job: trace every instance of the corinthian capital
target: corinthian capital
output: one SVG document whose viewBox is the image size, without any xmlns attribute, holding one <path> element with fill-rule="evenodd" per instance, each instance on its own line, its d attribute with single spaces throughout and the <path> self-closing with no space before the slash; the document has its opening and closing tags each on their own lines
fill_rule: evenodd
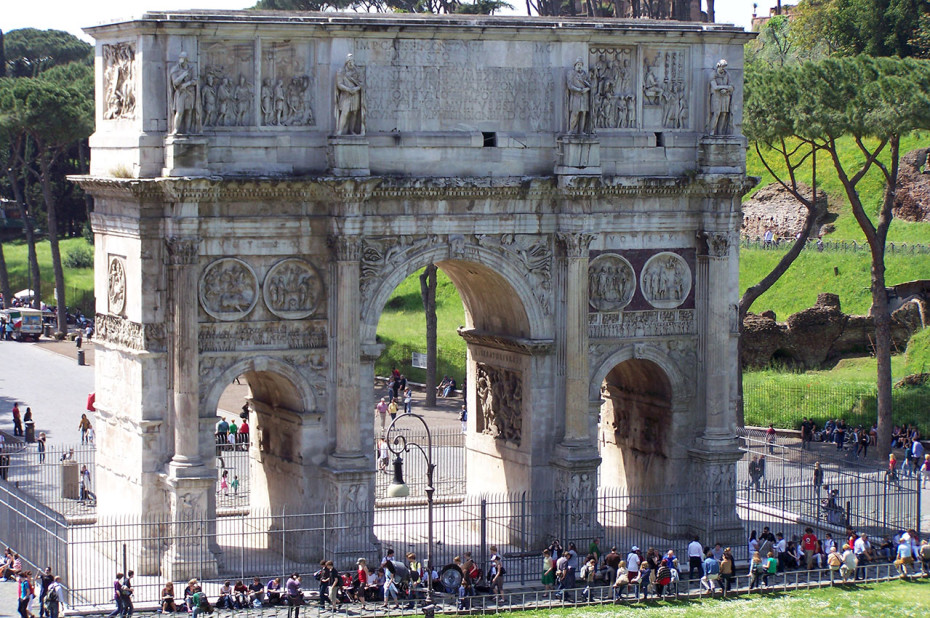
<svg viewBox="0 0 930 618">
<path fill-rule="evenodd" d="M 190 265 L 196 263 L 199 253 L 199 249 L 200 239 L 196 237 L 183 237 L 173 236 L 165 239 L 165 242 L 169 257 L 169 263 L 172 265 Z"/>
<path fill-rule="evenodd" d="M 730 238 L 728 233 L 724 232 L 715 232 L 703 231 L 698 234 L 699 238 L 703 240 L 705 245 L 705 256 L 716 258 L 727 258 L 730 245 Z"/>
<path fill-rule="evenodd" d="M 566 256 L 576 258 L 587 257 L 589 246 L 596 236 L 595 234 L 586 233 L 560 232 L 556 235 L 564 249 Z"/>
<path fill-rule="evenodd" d="M 361 256 L 361 247 L 362 245 L 361 238 L 357 236 L 349 236 L 338 234 L 340 235 L 330 235 L 327 240 L 328 244 L 332 251 L 337 261 L 359 261 Z"/>
</svg>

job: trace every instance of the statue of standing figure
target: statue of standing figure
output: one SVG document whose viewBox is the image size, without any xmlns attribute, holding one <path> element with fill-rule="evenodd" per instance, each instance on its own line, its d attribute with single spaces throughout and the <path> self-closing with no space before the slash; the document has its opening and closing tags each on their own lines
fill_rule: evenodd
<svg viewBox="0 0 930 618">
<path fill-rule="evenodd" d="M 710 94 L 710 118 L 709 127 L 710 135 L 727 135 L 730 131 L 731 113 L 730 108 L 732 96 L 735 88 L 731 83 L 727 70 L 728 63 L 724 58 L 716 63 L 714 75 L 709 84 Z"/>
<path fill-rule="evenodd" d="M 569 115 L 568 124 L 568 133 L 589 133 L 590 117 L 590 104 L 591 82 L 585 69 L 583 60 L 579 57 L 575 62 L 572 72 L 568 76 L 567 82 Z"/>
<path fill-rule="evenodd" d="M 355 65 L 353 55 L 348 54 L 343 68 L 337 71 L 335 83 L 335 135 L 365 135 L 365 108 L 363 88 L 360 73 Z"/>
<path fill-rule="evenodd" d="M 189 60 L 186 52 L 181 52 L 177 61 L 169 72 L 169 81 L 172 96 L 171 101 L 172 105 L 173 121 L 172 134 L 196 133 L 199 129 L 199 109 L 197 91 L 197 81 L 194 70 Z"/>
</svg>

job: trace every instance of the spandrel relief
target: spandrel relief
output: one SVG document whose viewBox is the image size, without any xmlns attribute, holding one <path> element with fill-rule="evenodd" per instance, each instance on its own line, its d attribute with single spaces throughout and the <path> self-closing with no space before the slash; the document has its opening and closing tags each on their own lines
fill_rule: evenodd
<svg viewBox="0 0 930 618">
<path fill-rule="evenodd" d="M 252 41 L 234 42 L 209 42 L 202 44 L 201 55 L 203 68 L 200 97 L 204 126 L 216 127 L 229 126 L 247 126 L 254 125 L 254 117 L 252 113 L 254 90 L 254 45 Z"/>
<path fill-rule="evenodd" d="M 622 48 L 592 47 L 589 51 L 590 80 L 592 87 L 592 117 L 594 127 L 598 129 L 631 128 L 637 126 L 637 105 L 635 63 L 635 48 Z"/>
<path fill-rule="evenodd" d="M 265 126 L 312 126 L 317 125 L 312 98 L 314 83 L 313 75 L 310 69 L 310 51 L 306 45 L 276 42 L 262 45 L 262 82 L 260 88 L 260 110 L 261 124 Z"/>
<path fill-rule="evenodd" d="M 668 129 L 683 129 L 688 127 L 690 114 L 689 105 L 689 85 L 687 76 L 689 71 L 689 59 L 686 50 L 648 50 L 644 53 L 643 66 L 643 125 L 650 127 L 662 127 Z"/>
<path fill-rule="evenodd" d="M 662 252 L 650 258 L 643 267 L 640 277 L 640 284 L 643 296 L 654 307 L 661 309 L 670 309 L 680 306 L 687 298 L 691 290 L 692 280 L 690 268 L 685 260 L 676 253 L 668 252 Z"/>
<path fill-rule="evenodd" d="M 135 117 L 136 100 L 135 89 L 135 46 L 131 43 L 103 44 L 104 76 L 104 109 L 103 116 L 105 120 L 124 119 L 131 119 Z"/>
</svg>

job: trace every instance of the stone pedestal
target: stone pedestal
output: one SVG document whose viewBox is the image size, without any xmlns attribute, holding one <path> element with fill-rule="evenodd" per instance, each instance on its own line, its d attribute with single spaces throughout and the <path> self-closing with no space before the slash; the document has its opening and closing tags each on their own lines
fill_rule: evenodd
<svg viewBox="0 0 930 618">
<path fill-rule="evenodd" d="M 551 463 L 555 482 L 556 493 L 555 511 L 551 520 L 552 528 L 551 535 L 558 537 L 560 526 L 568 538 L 577 539 L 603 538 L 603 528 L 597 520 L 597 469 L 601 461 L 599 457 L 591 457 L 592 452 L 597 453 L 596 447 L 589 445 L 560 444 L 555 447 L 553 459 Z"/>
<path fill-rule="evenodd" d="M 165 166 L 162 172 L 162 176 L 173 177 L 206 176 L 210 173 L 207 166 L 208 158 L 208 141 L 205 137 L 181 135 L 170 135 L 165 138 Z"/>
<path fill-rule="evenodd" d="M 705 545 L 719 543 L 732 546 L 745 541 L 744 531 L 736 510 L 736 463 L 742 456 L 736 439 L 715 439 L 699 438 L 694 449 L 689 450 L 689 456 L 693 464 L 689 473 L 694 486 L 704 488 L 706 492 L 699 494 L 702 503 L 692 505 L 688 512 L 690 518 L 689 527 L 694 534 L 698 534 Z"/>
<path fill-rule="evenodd" d="M 193 577 L 208 578 L 216 577 L 218 572 L 215 550 L 216 524 L 212 515 L 215 511 L 215 497 L 213 492 L 215 485 L 215 474 L 204 467 L 193 468 L 170 465 L 167 481 L 171 506 L 171 531 L 164 537 L 171 540 L 164 556 L 162 566 L 162 576 L 171 581 L 186 581 Z"/>
<path fill-rule="evenodd" d="M 747 141 L 745 137 L 739 136 L 703 136 L 699 143 L 698 161 L 703 173 L 714 174 L 745 174 L 746 151 Z"/>
<path fill-rule="evenodd" d="M 555 175 L 582 175 L 597 176 L 601 175 L 599 142 L 598 138 L 592 135 L 583 135 L 568 134 L 557 137 L 557 163 L 555 169 Z"/>
<path fill-rule="evenodd" d="M 347 135 L 329 136 L 328 141 L 328 158 L 330 166 L 330 173 L 335 176 L 357 177 L 370 175 L 369 162 L 369 142 L 365 136 Z"/>
</svg>

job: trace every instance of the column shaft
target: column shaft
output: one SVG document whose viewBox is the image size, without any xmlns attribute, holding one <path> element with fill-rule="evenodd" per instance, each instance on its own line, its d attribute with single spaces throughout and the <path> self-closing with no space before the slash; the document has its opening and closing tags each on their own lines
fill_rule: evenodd
<svg viewBox="0 0 930 618">
<path fill-rule="evenodd" d="M 336 382 L 336 449 L 334 455 L 338 457 L 357 457 L 361 455 L 361 445 L 362 433 L 359 428 L 360 418 L 360 323 L 360 251 L 361 243 L 359 237 L 339 236 L 332 239 L 336 260 L 335 270 L 336 284 L 335 308 L 336 327 L 335 374 Z"/>
<path fill-rule="evenodd" d="M 565 233 L 558 236 L 565 249 L 565 324 L 563 345 L 565 352 L 565 389 L 564 394 L 565 416 L 565 442 L 586 442 L 590 439 L 588 400 L 589 365 L 588 360 L 588 247 L 595 236 L 589 234 Z"/>
<path fill-rule="evenodd" d="M 731 438 L 730 426 L 734 412 L 730 404 L 730 370 L 732 363 L 728 355 L 730 346 L 731 301 L 725 292 L 729 286 L 729 268 L 728 261 L 729 243 L 727 234 L 704 232 L 707 245 L 706 254 L 698 257 L 699 276 L 704 279 L 700 288 L 703 293 L 700 301 L 703 305 L 702 309 L 703 363 L 704 372 L 706 420 L 704 438 Z"/>
</svg>

